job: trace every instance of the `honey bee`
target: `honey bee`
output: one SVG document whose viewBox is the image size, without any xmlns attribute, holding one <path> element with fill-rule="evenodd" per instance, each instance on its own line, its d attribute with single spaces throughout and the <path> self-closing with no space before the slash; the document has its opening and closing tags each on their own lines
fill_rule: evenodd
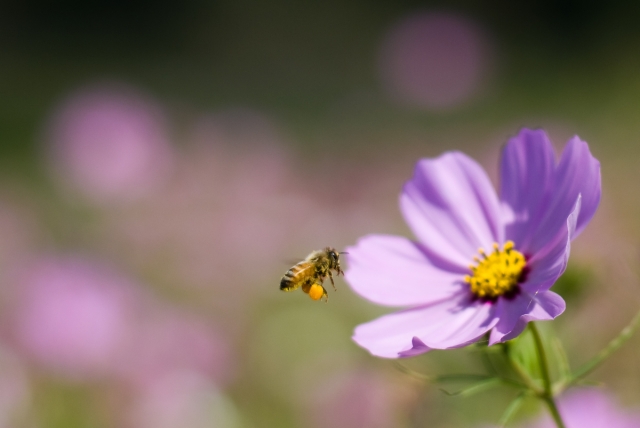
<svg viewBox="0 0 640 428">
<path fill-rule="evenodd" d="M 289 269 L 282 278 L 280 284 L 280 289 L 284 291 L 293 291 L 300 288 L 314 300 L 318 300 L 324 297 L 327 302 L 328 296 L 326 289 L 322 286 L 325 279 L 328 275 L 335 291 L 335 286 L 332 273 L 332 269 L 337 275 L 344 274 L 341 268 L 339 259 L 340 253 L 331 247 L 327 247 L 322 250 L 316 250 L 311 253 L 304 259 Z"/>
</svg>

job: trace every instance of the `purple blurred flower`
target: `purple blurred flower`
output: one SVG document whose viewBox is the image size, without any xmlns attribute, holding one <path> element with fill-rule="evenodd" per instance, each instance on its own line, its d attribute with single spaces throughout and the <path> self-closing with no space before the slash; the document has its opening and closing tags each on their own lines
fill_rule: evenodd
<svg viewBox="0 0 640 428">
<path fill-rule="evenodd" d="M 128 404 L 129 410 L 125 416 L 127 420 L 123 421 L 122 425 L 133 428 L 239 428 L 243 425 L 238 412 L 233 402 L 205 378 L 193 373 L 186 371 L 173 373 L 158 378 L 143 391 L 136 395 Z"/>
<path fill-rule="evenodd" d="M 19 283 L 21 288 L 16 297 L 16 303 L 12 313 L 13 335 L 20 349 L 33 360 L 57 374 L 78 380 L 105 376 L 120 346 L 129 326 L 133 309 L 134 286 L 126 279 L 102 265 L 82 258 L 44 258 L 27 266 Z"/>
<path fill-rule="evenodd" d="M 388 92 L 401 103 L 413 106 L 431 109 L 445 109 L 459 106 L 477 94 L 488 70 L 491 57 L 487 38 L 474 22 L 454 13 L 422 13 L 412 15 L 398 23 L 387 35 L 381 48 L 380 61 L 381 76 Z"/>
<path fill-rule="evenodd" d="M 53 116 L 48 134 L 51 151 L 57 171 L 68 184 L 78 190 L 88 198 L 97 202 L 107 202 L 137 198 L 152 190 L 166 178 L 172 163 L 172 154 L 167 131 L 158 107 L 134 91 L 117 87 L 104 86 L 86 89 L 74 95 L 59 107 Z"/>
<path fill-rule="evenodd" d="M 240 109 L 209 114 L 196 122 L 191 137 L 177 158 L 173 175 L 167 186 L 153 196 L 116 212 L 109 219 L 104 239 L 120 250 L 126 261 L 140 269 L 159 268 L 166 282 L 182 287 L 219 288 L 225 292 L 218 292 L 216 299 L 209 299 L 211 312 L 218 316 L 228 314 L 237 320 L 244 319 L 245 307 L 261 295 L 270 291 L 261 286 L 266 271 L 285 264 L 282 254 L 292 254 L 297 258 L 298 250 L 285 249 L 299 234 L 299 222 L 308 216 L 301 215 L 295 186 L 303 182 L 294 178 L 293 161 L 277 125 L 260 113 Z M 232 328 L 243 329 L 239 321 L 226 326 L 226 330 Z M 318 213 L 318 202 L 314 200 L 313 213 Z"/>
<path fill-rule="evenodd" d="M 567 428 L 635 428 L 640 427 L 640 411 L 624 411 L 617 406 L 611 396 L 599 390 L 580 390 L 560 398 L 558 405 L 561 414 Z M 549 416 L 546 414 L 533 424 L 527 425 L 527 428 L 553 428 L 557 426 Z"/>
<path fill-rule="evenodd" d="M 126 382 L 137 389 L 145 388 L 159 378 L 182 371 L 189 371 L 215 381 L 218 385 L 228 382 L 232 376 L 232 368 L 230 346 L 214 328 L 191 314 L 181 312 L 152 300 L 146 305 L 141 305 L 136 318 L 128 330 L 128 337 L 117 358 L 114 358 L 114 372 Z"/>
<path fill-rule="evenodd" d="M 563 298 L 548 290 L 564 271 L 569 257 L 570 241 L 582 231 L 594 214 L 599 203 L 601 190 L 599 162 L 592 156 L 586 143 L 575 136 L 569 141 L 558 163 L 547 135 L 542 130 L 524 130 L 508 142 L 503 152 L 500 171 L 500 197 L 496 194 L 486 174 L 476 162 L 460 152 L 449 152 L 436 159 L 424 159 L 417 163 L 413 178 L 406 183 L 400 199 L 401 210 L 419 242 L 396 236 L 374 235 L 363 237 L 356 246 L 347 249 L 349 265 L 345 278 L 356 292 L 375 303 L 407 308 L 357 327 L 353 339 L 375 355 L 390 358 L 416 355 L 430 350 L 461 347 L 476 341 L 489 332 L 489 345 L 519 336 L 529 321 L 553 319 L 565 310 Z"/>
<path fill-rule="evenodd" d="M 31 410 L 29 406 L 32 394 L 27 373 L 20 360 L 7 349 L 4 346 L 0 346 L 0 428 L 4 428 L 15 427 L 19 421 L 26 421 Z"/>
<path fill-rule="evenodd" d="M 374 372 L 358 371 L 351 372 L 338 372 L 325 378 L 319 386 L 310 390 L 305 396 L 311 420 L 305 418 L 305 423 L 301 425 L 317 428 L 348 428 L 352 427 L 371 428 L 382 428 L 395 426 L 398 403 L 407 395 L 390 380 Z"/>
</svg>

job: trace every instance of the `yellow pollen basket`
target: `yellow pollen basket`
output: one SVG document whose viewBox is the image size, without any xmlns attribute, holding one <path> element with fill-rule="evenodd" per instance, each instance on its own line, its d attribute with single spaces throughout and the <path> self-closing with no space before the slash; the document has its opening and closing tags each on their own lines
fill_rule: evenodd
<svg viewBox="0 0 640 428">
<path fill-rule="evenodd" d="M 479 298 L 484 299 L 494 299 L 498 297 L 514 291 L 522 277 L 523 271 L 526 266 L 526 260 L 523 254 L 514 249 L 514 243 L 508 240 L 500 251 L 498 243 L 493 243 L 493 251 L 488 254 L 481 247 L 478 251 L 481 257 L 474 257 L 474 261 L 478 264 L 469 266 L 473 274 L 464 276 L 464 281 L 469 284 L 473 294 Z"/>
<path fill-rule="evenodd" d="M 321 285 L 317 284 L 313 284 L 310 288 L 308 294 L 313 300 L 318 300 L 322 298 L 322 297 L 326 295 L 326 293 L 324 289 Z"/>
</svg>

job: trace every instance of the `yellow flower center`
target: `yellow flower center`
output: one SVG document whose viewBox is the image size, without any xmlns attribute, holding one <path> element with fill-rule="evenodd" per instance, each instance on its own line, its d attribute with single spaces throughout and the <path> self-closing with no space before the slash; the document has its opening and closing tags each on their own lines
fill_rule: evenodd
<svg viewBox="0 0 640 428">
<path fill-rule="evenodd" d="M 518 291 L 518 284 L 521 282 L 526 271 L 526 260 L 523 254 L 514 249 L 514 243 L 508 240 L 500 251 L 498 243 L 493 243 L 493 251 L 488 254 L 481 247 L 478 251 L 481 257 L 473 257 L 476 264 L 469 266 L 473 274 L 464 276 L 464 281 L 470 285 L 471 292 L 477 297 L 481 299 L 494 300 L 501 296 L 513 294 Z"/>
</svg>

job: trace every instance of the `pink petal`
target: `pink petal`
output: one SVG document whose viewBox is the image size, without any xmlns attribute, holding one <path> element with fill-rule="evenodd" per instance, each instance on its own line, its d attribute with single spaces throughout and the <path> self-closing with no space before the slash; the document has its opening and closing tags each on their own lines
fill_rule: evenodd
<svg viewBox="0 0 640 428">
<path fill-rule="evenodd" d="M 377 304 L 392 306 L 412 306 L 428 304 L 447 299 L 461 290 L 461 280 L 464 274 L 449 271 L 433 263 L 421 249 L 420 245 L 402 237 L 383 235 L 370 235 L 361 238 L 356 245 L 347 249 L 348 267 L 345 274 L 345 278 L 355 292 Z"/>
<path fill-rule="evenodd" d="M 550 291 L 543 291 L 535 294 L 522 293 L 512 300 L 503 299 L 499 299 L 497 305 L 497 312 L 499 320 L 491 332 L 489 345 L 515 338 L 523 331 L 528 322 L 538 320 L 552 320 L 563 312 L 566 306 L 564 300 L 557 294 Z"/>
<path fill-rule="evenodd" d="M 572 211 L 578 195 L 582 195 L 582 207 L 576 225 L 576 235 L 580 233 L 595 213 L 600 200 L 601 190 L 600 164 L 591 154 L 587 144 L 575 136 L 567 144 L 557 167 L 552 188 L 545 209 L 545 215 L 541 220 L 532 238 L 529 250 L 532 254 L 537 252 L 552 240 L 560 228 L 564 227 L 567 218 Z"/>
<path fill-rule="evenodd" d="M 536 130 L 522 129 L 517 136 L 509 140 L 503 151 L 502 156 L 500 170 L 501 199 L 507 204 L 511 217 L 506 227 L 507 237 L 515 242 L 517 248 L 527 248 L 528 244 L 527 240 L 533 235 L 543 214 L 548 193 L 553 182 L 555 167 L 555 156 L 553 148 L 544 130 Z"/>
<path fill-rule="evenodd" d="M 549 289 L 566 269 L 570 253 L 570 243 L 574 236 L 577 222 L 581 211 L 581 203 L 582 199 L 579 194 L 572 212 L 566 220 L 566 226 L 560 229 L 557 234 L 548 244 L 532 257 L 528 261 L 530 271 L 527 280 L 523 286 L 525 290 L 531 293 L 541 290 Z"/>
<path fill-rule="evenodd" d="M 417 347 L 418 353 L 425 352 L 431 349 L 444 349 L 464 346 L 476 340 L 492 328 L 498 320 L 495 316 L 495 305 L 488 303 L 470 302 L 467 295 L 464 293 L 451 299 L 430 305 L 415 308 L 386 315 L 356 328 L 353 337 L 354 341 L 374 355 L 387 358 L 395 358 L 402 356 L 415 355 Z"/>
<path fill-rule="evenodd" d="M 406 183 L 400 199 L 401 209 L 407 222 L 414 233 L 427 250 L 460 267 L 466 267 L 470 262 L 472 256 L 476 254 L 479 247 L 490 248 L 493 242 L 503 242 L 503 230 L 498 199 L 489 179 L 484 171 L 474 160 L 459 152 L 448 152 L 438 158 L 420 160 L 416 166 L 413 178 Z"/>
<path fill-rule="evenodd" d="M 571 196 L 579 193 L 582 197 L 582 203 L 579 216 L 577 220 L 575 236 L 579 235 L 594 215 L 601 198 L 601 183 L 600 164 L 598 160 L 591 154 L 587 143 L 574 136 L 567 144 L 561 158 L 556 179 L 556 186 L 562 186 L 566 193 L 565 197 L 571 200 Z"/>
</svg>

